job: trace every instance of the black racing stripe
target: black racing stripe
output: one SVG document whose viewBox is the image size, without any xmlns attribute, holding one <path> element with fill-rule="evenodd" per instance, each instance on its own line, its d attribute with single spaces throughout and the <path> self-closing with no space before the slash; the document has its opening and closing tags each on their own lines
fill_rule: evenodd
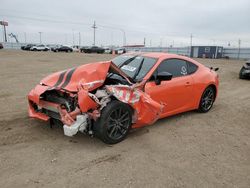
<svg viewBox="0 0 250 188">
<path fill-rule="evenodd" d="M 64 82 L 61 86 L 61 88 L 65 88 L 68 84 L 70 81 L 73 74 L 76 69 L 77 68 L 72 68 L 74 69 L 71 69 L 68 73 Z"/>
<path fill-rule="evenodd" d="M 59 86 L 62 82 L 65 75 L 67 71 L 65 71 L 61 73 L 58 80 L 54 86 L 52 87 L 56 87 Z"/>
</svg>

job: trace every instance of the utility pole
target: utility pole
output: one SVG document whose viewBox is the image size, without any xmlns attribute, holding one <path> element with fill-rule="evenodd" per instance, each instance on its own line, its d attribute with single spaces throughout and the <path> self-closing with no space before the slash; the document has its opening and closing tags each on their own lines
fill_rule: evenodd
<svg viewBox="0 0 250 188">
<path fill-rule="evenodd" d="M 42 37 L 41 39 L 42 35 L 41 37 L 42 33 L 43 32 L 37 32 L 39 33 L 40 43 L 41 45 L 42 41 Z"/>
<path fill-rule="evenodd" d="M 190 47 L 189 56 L 191 57 L 192 48 L 192 44 L 193 36 L 191 33 L 190 40 Z"/>
<path fill-rule="evenodd" d="M 80 49 L 81 41 L 81 33 L 79 31 L 79 47 Z"/>
<path fill-rule="evenodd" d="M 26 32 L 24 32 L 24 41 L 26 44 L 27 39 L 26 41 Z"/>
<path fill-rule="evenodd" d="M 239 39 L 238 42 L 238 48 L 239 46 L 238 51 L 238 59 L 240 59 L 240 55 L 241 45 L 241 39 Z"/>
<path fill-rule="evenodd" d="M 126 34 L 124 30 L 123 29 L 119 29 L 122 31 L 123 35 L 123 46 L 126 46 Z"/>
<path fill-rule="evenodd" d="M 95 47 L 95 36 L 96 30 L 97 28 L 95 20 L 94 23 L 92 27 L 94 31 L 94 40 L 93 44 Z"/>
<path fill-rule="evenodd" d="M 146 38 L 144 36 L 144 42 L 143 43 L 145 48 L 146 46 Z"/>
<path fill-rule="evenodd" d="M 161 37 L 160 39 L 160 47 L 162 47 L 162 43 L 163 39 Z"/>
<path fill-rule="evenodd" d="M 73 42 L 73 45 L 75 45 L 75 41 L 74 30 L 72 29 Z"/>
<path fill-rule="evenodd" d="M 7 26 L 3 25 L 4 29 L 4 34 L 5 42 L 7 42 L 7 36 L 6 31 L 6 27 Z"/>
<path fill-rule="evenodd" d="M 7 42 L 7 37 L 6 30 L 6 26 L 8 26 L 8 22 L 4 21 L 0 21 L 0 25 L 2 25 L 3 26 L 4 34 L 3 33 L 4 42 Z"/>
</svg>

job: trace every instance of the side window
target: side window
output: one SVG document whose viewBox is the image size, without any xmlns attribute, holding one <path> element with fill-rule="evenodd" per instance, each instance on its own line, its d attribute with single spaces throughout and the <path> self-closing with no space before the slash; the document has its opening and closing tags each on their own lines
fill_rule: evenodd
<svg viewBox="0 0 250 188">
<path fill-rule="evenodd" d="M 174 76 L 172 77 L 177 77 L 184 76 L 188 74 L 187 67 L 187 62 L 183 60 L 177 59 L 168 59 L 170 60 L 165 60 L 160 64 L 158 68 L 158 72 L 168 72 L 172 74 Z"/>
<path fill-rule="evenodd" d="M 192 63 L 187 61 L 188 67 L 188 74 L 192 74 L 196 72 L 198 68 L 198 66 Z"/>
</svg>

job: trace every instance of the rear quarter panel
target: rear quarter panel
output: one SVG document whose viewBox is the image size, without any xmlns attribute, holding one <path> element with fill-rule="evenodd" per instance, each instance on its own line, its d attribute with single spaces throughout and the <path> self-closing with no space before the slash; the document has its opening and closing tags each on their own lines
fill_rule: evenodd
<svg viewBox="0 0 250 188">
<path fill-rule="evenodd" d="M 219 84 L 218 77 L 217 73 L 202 65 L 201 64 L 196 72 L 192 75 L 194 84 L 194 92 L 195 102 L 194 107 L 196 110 L 199 106 L 199 104 L 202 94 L 206 88 L 210 85 L 214 85 L 216 88 L 216 96 L 218 92 L 218 86 Z"/>
</svg>

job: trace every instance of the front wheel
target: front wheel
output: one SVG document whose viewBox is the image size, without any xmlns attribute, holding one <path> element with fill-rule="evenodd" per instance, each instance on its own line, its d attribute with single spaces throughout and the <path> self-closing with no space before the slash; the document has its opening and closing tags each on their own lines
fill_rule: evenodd
<svg viewBox="0 0 250 188">
<path fill-rule="evenodd" d="M 129 105 L 126 104 L 119 101 L 112 101 L 101 111 L 101 115 L 99 119 L 95 122 L 93 127 L 94 133 L 97 137 L 101 139 L 104 143 L 111 144 L 115 144 L 125 139 L 128 133 L 131 126 L 132 120 L 132 111 Z"/>
<path fill-rule="evenodd" d="M 212 108 L 215 98 L 216 95 L 215 90 L 212 86 L 210 86 L 206 88 L 201 97 L 200 101 L 199 108 L 198 110 L 203 113 L 207 112 Z"/>
</svg>

